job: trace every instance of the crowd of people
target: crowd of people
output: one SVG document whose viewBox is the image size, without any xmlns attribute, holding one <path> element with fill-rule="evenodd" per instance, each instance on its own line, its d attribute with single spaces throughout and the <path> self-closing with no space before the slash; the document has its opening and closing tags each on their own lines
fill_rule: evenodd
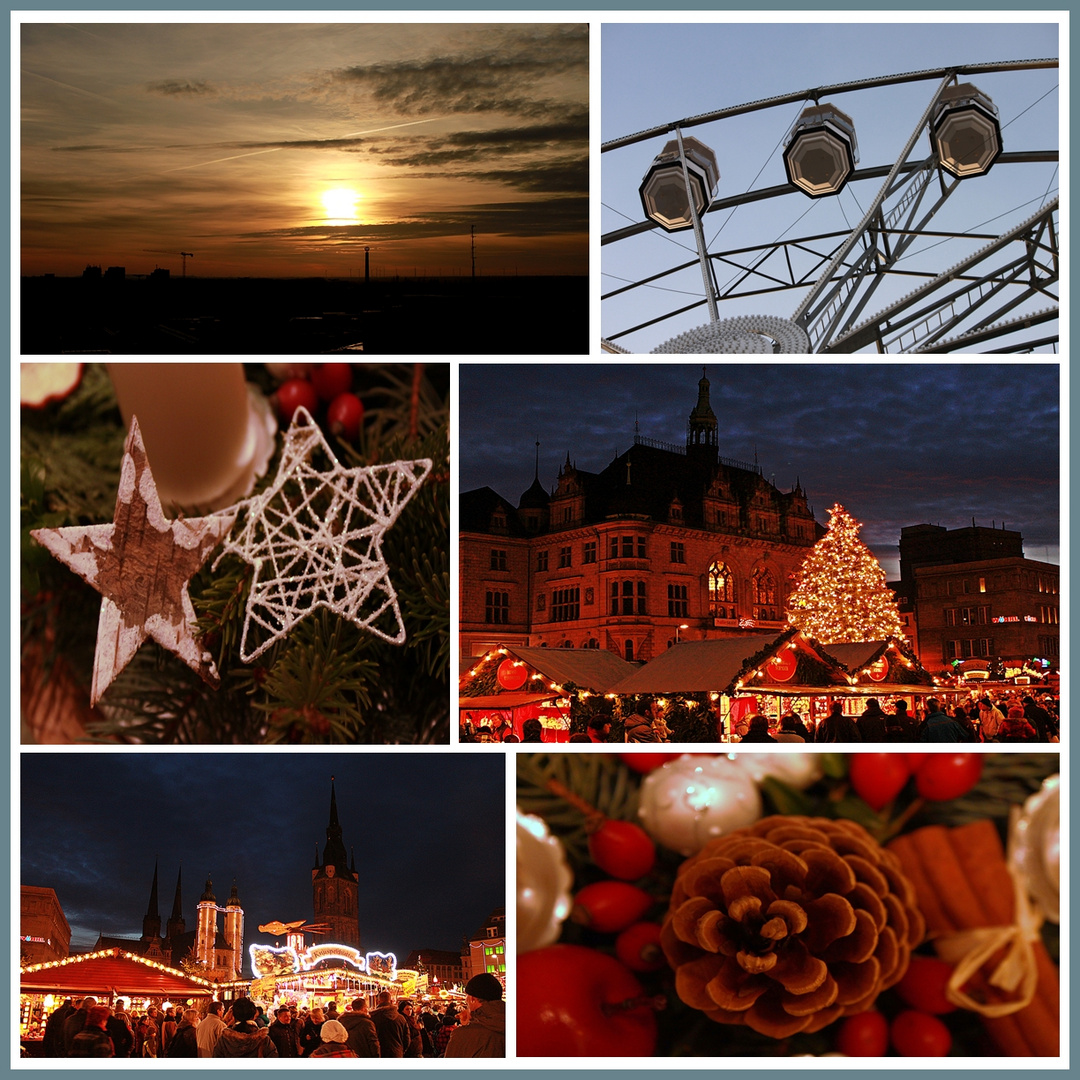
<svg viewBox="0 0 1080 1080">
<path fill-rule="evenodd" d="M 870 699 L 860 716 L 845 715 L 839 702 L 834 703 L 829 714 L 810 728 L 794 710 L 782 716 L 774 732 L 767 717 L 756 714 L 748 718 L 739 741 L 752 743 L 809 742 L 909 743 L 914 742 L 1059 742 L 1060 728 L 1054 699 L 1048 696 L 1042 703 L 1030 695 L 1009 695 L 996 702 L 987 693 L 947 705 L 934 696 L 920 700 L 912 715 L 905 700 L 898 700 L 891 711 L 884 711 L 876 699 Z"/>
<path fill-rule="evenodd" d="M 126 998 L 104 1003 L 93 997 L 67 999 L 46 1020 L 42 1057 L 208 1057 L 221 1058 L 272 1057 L 285 1058 L 356 1057 L 360 1058 L 505 1057 L 505 1009 L 500 982 L 492 974 L 484 973 L 475 976 L 465 985 L 465 1006 L 407 1000 L 394 1001 L 388 991 L 378 995 L 373 1010 L 364 998 L 357 998 L 340 1014 L 333 1000 L 324 1007 L 299 1008 L 283 1003 L 273 1011 L 273 1019 L 249 998 L 237 998 L 230 1003 L 214 1000 L 200 1008 L 149 1007 L 141 1014 L 128 1012 Z"/>
<path fill-rule="evenodd" d="M 994 699 L 989 693 L 973 694 L 947 705 L 937 696 L 918 700 L 912 712 L 903 698 L 885 711 L 876 699 L 870 698 L 860 716 L 845 715 L 839 701 L 833 704 L 829 715 L 817 721 L 804 721 L 796 711 L 789 711 L 776 722 L 761 714 L 744 716 L 734 726 L 733 741 L 746 742 L 1053 742 L 1060 738 L 1056 697 L 1015 692 Z M 612 733 L 611 722 L 597 717 L 585 731 L 570 736 L 569 742 L 602 743 L 622 740 L 628 743 L 662 743 L 671 741 L 671 732 L 655 706 L 649 717 L 633 714 L 622 722 L 622 739 Z M 462 735 L 463 742 L 542 742 L 541 720 L 524 720 L 520 739 L 505 720 L 498 716 L 477 728 L 468 723 Z"/>
</svg>

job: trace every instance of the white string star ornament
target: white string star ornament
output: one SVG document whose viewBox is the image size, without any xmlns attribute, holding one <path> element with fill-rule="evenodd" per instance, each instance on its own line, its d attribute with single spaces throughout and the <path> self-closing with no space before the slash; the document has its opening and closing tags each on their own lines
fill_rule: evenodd
<svg viewBox="0 0 1080 1080">
<path fill-rule="evenodd" d="M 170 520 L 165 518 L 137 421 L 134 417 L 125 443 L 113 523 L 33 530 L 31 535 L 102 595 L 90 699 L 93 707 L 148 636 L 177 656 L 215 688 L 221 681 L 210 654 L 199 645 L 194 635 L 195 615 L 187 585 L 234 523 L 235 509 L 206 517 Z"/>
<path fill-rule="evenodd" d="M 275 481 L 262 493 L 237 505 L 245 514 L 243 526 L 226 539 L 221 556 L 230 551 L 254 567 L 240 648 L 241 659 L 248 663 L 285 636 L 303 617 L 322 607 L 393 644 L 404 643 L 405 632 L 398 603 L 381 550 L 382 537 L 433 468 L 430 459 L 396 461 L 390 464 L 346 469 L 341 466 L 308 411 L 298 407 L 285 439 Z M 326 457 L 330 467 L 319 469 L 310 461 L 316 450 Z"/>
</svg>

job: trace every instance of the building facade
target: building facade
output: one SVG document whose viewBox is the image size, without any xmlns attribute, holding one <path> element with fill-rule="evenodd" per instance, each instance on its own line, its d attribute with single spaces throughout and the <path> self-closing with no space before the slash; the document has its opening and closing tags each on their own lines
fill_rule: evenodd
<svg viewBox="0 0 1080 1080">
<path fill-rule="evenodd" d="M 20 960 L 28 965 L 65 959 L 69 954 L 71 931 L 55 891 L 51 888 L 22 885 L 20 893 Z"/>
<path fill-rule="evenodd" d="M 634 445 L 597 474 L 578 470 L 568 455 L 550 494 L 537 477 L 515 506 L 488 487 L 462 494 L 460 520 L 460 619 L 462 660 L 485 654 L 495 644 L 608 649 L 631 661 L 647 661 L 678 641 L 751 634 L 783 627 L 791 577 L 823 531 L 815 520 L 800 483 L 785 493 L 765 479 L 759 466 L 719 456 L 718 421 L 710 403 L 708 379 L 699 382 L 697 403 L 688 417 L 686 446 L 674 446 L 635 436 Z"/>
<path fill-rule="evenodd" d="M 1056 565 L 1024 558 L 1022 536 L 1018 532 L 974 526 L 955 530 L 926 524 L 901 529 L 901 593 L 906 608 L 913 612 L 920 660 L 930 671 L 948 670 L 958 661 L 981 659 L 1002 669 L 1001 674 L 1015 673 L 1033 658 L 1046 659 L 1055 670 L 1059 663 L 1060 568 Z"/>
<path fill-rule="evenodd" d="M 505 958 L 506 949 L 505 932 L 505 908 L 495 908 L 484 924 L 465 943 L 461 957 L 461 978 L 463 983 L 467 983 L 475 975 L 486 972 L 495 976 L 505 986 L 506 973 Z"/>
<path fill-rule="evenodd" d="M 313 895 L 313 922 L 327 927 L 325 940 L 360 949 L 358 905 L 359 876 L 353 859 L 351 866 L 343 841 L 343 833 L 338 817 L 334 784 L 332 777 L 329 819 L 321 862 L 316 848 L 316 863 L 311 872 Z"/>
</svg>

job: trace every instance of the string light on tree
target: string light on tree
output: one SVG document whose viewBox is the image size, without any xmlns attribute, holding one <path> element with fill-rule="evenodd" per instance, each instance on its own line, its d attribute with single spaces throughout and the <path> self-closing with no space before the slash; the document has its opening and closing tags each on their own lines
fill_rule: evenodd
<svg viewBox="0 0 1080 1080">
<path fill-rule="evenodd" d="M 861 526 L 839 503 L 828 510 L 831 519 L 826 533 L 810 551 L 796 576 L 796 587 L 789 597 L 787 614 L 790 622 L 806 635 L 824 644 L 880 640 L 904 635 L 895 598 L 887 586 L 885 572 L 868 548 L 858 537 Z"/>
</svg>

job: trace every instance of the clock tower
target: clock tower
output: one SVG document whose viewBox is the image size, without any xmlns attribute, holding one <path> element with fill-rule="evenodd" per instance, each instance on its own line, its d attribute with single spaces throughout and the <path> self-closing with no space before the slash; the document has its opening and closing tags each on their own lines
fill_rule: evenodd
<svg viewBox="0 0 1080 1080">
<path fill-rule="evenodd" d="M 336 794 L 332 777 L 329 821 L 326 831 L 326 840 L 320 864 L 318 849 L 316 845 L 316 863 L 312 870 L 313 902 L 313 921 L 317 924 L 326 924 L 329 928 L 323 940 L 360 949 L 358 913 L 358 874 L 355 868 L 355 859 L 350 866 L 343 840 L 336 803 Z"/>
</svg>

